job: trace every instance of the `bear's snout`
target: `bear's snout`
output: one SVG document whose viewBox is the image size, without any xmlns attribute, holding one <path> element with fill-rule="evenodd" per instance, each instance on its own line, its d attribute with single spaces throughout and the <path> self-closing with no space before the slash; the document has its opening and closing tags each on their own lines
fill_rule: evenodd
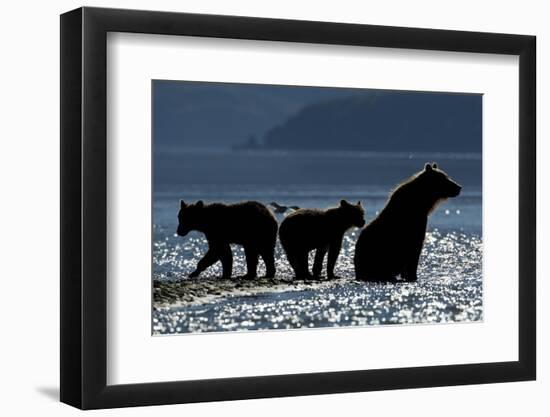
<svg viewBox="0 0 550 417">
<path fill-rule="evenodd" d="M 360 220 L 356 225 L 356 227 L 361 228 L 366 224 L 364 223 L 366 223 L 364 219 Z"/>
<path fill-rule="evenodd" d="M 187 235 L 189 231 L 190 230 L 187 230 L 180 225 L 178 225 L 177 231 L 177 235 L 183 237 Z"/>
<path fill-rule="evenodd" d="M 459 185 L 455 183 L 453 189 L 451 193 L 451 197 L 456 197 L 460 194 L 462 187 Z"/>
</svg>

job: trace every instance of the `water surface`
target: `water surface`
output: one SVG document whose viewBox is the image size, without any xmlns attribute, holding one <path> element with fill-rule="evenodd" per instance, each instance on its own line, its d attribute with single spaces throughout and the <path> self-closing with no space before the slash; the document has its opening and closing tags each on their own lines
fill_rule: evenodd
<svg viewBox="0 0 550 417">
<path fill-rule="evenodd" d="M 154 283 L 153 334 L 269 329 L 297 329 L 318 327 L 477 321 L 482 319 L 482 223 L 481 160 L 479 155 L 427 155 L 315 154 L 199 152 L 195 151 L 163 155 L 162 165 L 156 164 L 153 221 L 153 277 Z M 222 201 L 227 203 L 248 200 L 321 208 L 334 206 L 343 198 L 364 203 L 367 222 L 382 209 L 392 188 L 401 180 L 418 170 L 430 157 L 464 186 L 462 194 L 440 206 L 430 218 L 416 283 L 383 284 L 354 281 L 353 256 L 359 229 L 352 229 L 346 234 L 335 270 L 340 279 L 331 281 L 292 282 L 293 275 L 279 242 L 276 249 L 277 274 L 274 280 L 245 281 L 238 278 L 246 273 L 244 253 L 240 246 L 234 245 L 233 281 L 221 280 L 221 264 L 217 263 L 192 280 L 187 277 L 208 248 L 202 233 L 194 232 L 183 238 L 175 235 L 180 198 L 192 202 L 201 199 L 207 202 Z M 264 265 L 260 260 L 259 273 L 264 274 Z M 277 215 L 280 222 L 284 215 Z"/>
</svg>

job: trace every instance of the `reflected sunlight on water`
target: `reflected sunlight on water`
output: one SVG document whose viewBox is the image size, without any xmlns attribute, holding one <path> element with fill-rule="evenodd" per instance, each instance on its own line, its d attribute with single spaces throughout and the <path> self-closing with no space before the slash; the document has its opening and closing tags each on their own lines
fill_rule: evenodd
<svg viewBox="0 0 550 417">
<path fill-rule="evenodd" d="M 169 248 L 161 242 L 155 250 L 155 264 L 177 266 L 182 272 L 165 273 L 156 277 L 166 284 L 157 282 L 155 286 L 155 305 L 153 313 L 153 330 L 155 334 L 198 332 L 215 332 L 232 330 L 280 329 L 388 324 L 439 323 L 482 320 L 482 243 L 479 236 L 455 232 L 443 233 L 436 229 L 428 233 L 421 259 L 418 282 L 391 284 L 355 282 L 353 271 L 353 254 L 357 231 L 347 232 L 336 269 L 339 280 L 312 282 L 291 282 L 292 274 L 279 245 L 277 249 L 278 260 L 276 280 L 243 281 L 239 279 L 221 280 L 221 267 L 219 263 L 210 268 L 198 279 L 186 279 L 187 272 L 193 269 L 195 263 L 192 259 L 205 251 L 205 242 L 201 236 L 193 236 L 177 248 Z M 236 247 L 234 251 L 234 275 L 243 275 L 246 269 L 243 251 Z M 183 251 L 189 256 L 181 256 Z M 260 273 L 264 272 L 262 263 Z"/>
<path fill-rule="evenodd" d="M 405 170 L 422 165 L 421 161 L 413 160 L 410 167 L 403 167 L 403 160 L 389 160 L 386 171 L 388 182 L 380 180 L 385 161 L 381 160 L 374 165 L 370 159 L 359 164 L 377 175 L 361 175 L 361 182 L 378 180 L 377 184 L 334 185 L 273 184 L 165 184 L 162 190 L 155 189 L 153 219 L 153 333 L 160 334 L 266 329 L 288 329 L 389 324 L 465 322 L 481 320 L 483 316 L 482 257 L 482 200 L 480 178 L 480 161 L 453 161 L 451 173 L 467 183 L 459 198 L 449 199 L 431 215 L 418 273 L 419 279 L 416 283 L 387 284 L 356 282 L 354 278 L 353 256 L 359 229 L 351 229 L 345 236 L 335 271 L 341 279 L 332 281 L 292 282 L 293 273 L 278 242 L 276 250 L 276 279 L 248 281 L 238 278 L 246 272 L 244 252 L 241 246 L 233 245 L 233 280 L 221 280 L 222 267 L 219 261 L 195 279 L 187 278 L 208 248 L 203 234 L 192 232 L 184 238 L 175 235 L 180 198 L 190 202 L 202 199 L 206 202 L 221 201 L 228 203 L 252 199 L 266 203 L 273 201 L 289 206 L 326 208 L 337 204 L 342 197 L 354 202 L 360 199 L 366 210 L 366 221 L 370 220 L 382 209 L 398 175 L 395 169 Z M 352 169 L 343 161 L 337 172 Z M 266 272 L 261 260 L 258 270 L 260 276 Z M 320 167 L 315 166 L 314 173 L 320 173 Z M 280 223 L 284 215 L 276 215 Z"/>
</svg>

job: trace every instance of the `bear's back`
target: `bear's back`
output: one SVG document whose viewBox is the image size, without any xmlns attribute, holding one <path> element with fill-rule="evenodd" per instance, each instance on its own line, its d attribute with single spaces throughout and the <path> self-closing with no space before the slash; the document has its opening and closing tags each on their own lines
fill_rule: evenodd
<svg viewBox="0 0 550 417">
<path fill-rule="evenodd" d="M 326 212 L 322 210 L 318 209 L 300 209 L 291 213 L 284 218 L 281 224 L 281 228 L 292 227 L 296 227 L 305 230 L 314 228 L 322 227 L 325 221 L 326 217 Z"/>
<path fill-rule="evenodd" d="M 282 244 L 284 242 L 288 245 L 295 243 L 301 245 L 309 249 L 322 245 L 329 242 L 333 235 L 332 231 L 333 227 L 331 220 L 331 216 L 333 209 L 328 210 L 310 209 L 299 209 L 286 217 L 281 224 L 279 230 Z"/>
<path fill-rule="evenodd" d="M 263 239 L 262 235 L 265 235 L 265 239 L 273 239 L 273 235 L 276 236 L 278 224 L 274 216 L 263 204 L 253 201 L 248 201 L 232 204 L 227 204 L 217 203 L 208 205 L 205 209 L 204 216 L 208 224 L 206 234 L 211 238 L 217 238 L 225 240 L 232 243 L 240 243 Z"/>
</svg>

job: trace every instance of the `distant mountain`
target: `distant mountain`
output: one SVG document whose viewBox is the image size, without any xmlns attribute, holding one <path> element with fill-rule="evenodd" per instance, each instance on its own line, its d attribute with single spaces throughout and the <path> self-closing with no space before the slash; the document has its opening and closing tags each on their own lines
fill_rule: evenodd
<svg viewBox="0 0 550 417">
<path fill-rule="evenodd" d="M 365 90 L 365 93 L 343 98 L 337 98 L 307 105 L 283 123 L 271 129 L 265 134 L 263 147 L 269 149 L 302 150 L 344 150 L 424 152 L 481 152 L 482 142 L 482 95 Z"/>
<path fill-rule="evenodd" d="M 232 148 L 248 141 L 251 136 L 262 138 L 269 129 L 283 122 L 306 106 L 316 102 L 349 96 L 353 90 L 346 89 L 225 83 L 155 80 L 153 84 L 153 129 L 155 146 L 174 148 Z"/>
</svg>

